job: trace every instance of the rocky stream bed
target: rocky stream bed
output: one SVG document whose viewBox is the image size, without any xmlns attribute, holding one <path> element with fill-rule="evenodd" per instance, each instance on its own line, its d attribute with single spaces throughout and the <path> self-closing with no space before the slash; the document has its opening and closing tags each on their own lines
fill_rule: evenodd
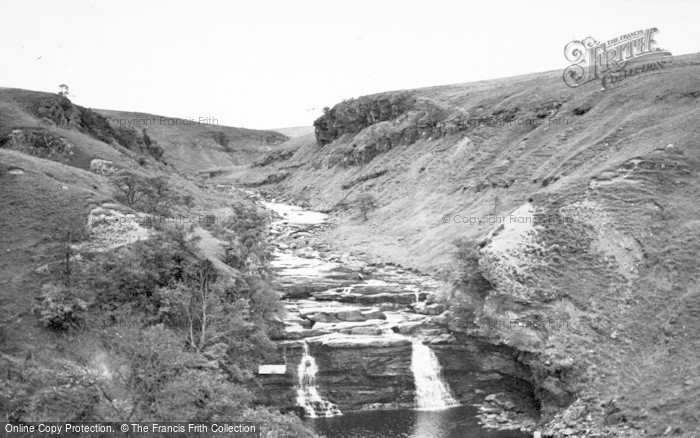
<svg viewBox="0 0 700 438">
<path fill-rule="evenodd" d="M 281 357 L 275 372 L 260 371 L 262 385 L 257 398 L 262 403 L 299 411 L 300 376 L 310 364 L 299 366 L 311 356 L 314 361 L 314 383 L 319 397 L 337 407 L 343 413 L 384 409 L 410 409 L 417 407 L 416 386 L 412 364 L 414 342 L 425 343 L 437 360 L 441 378 L 458 404 L 476 406 L 479 420 L 483 425 L 508 429 L 528 429 L 533 427 L 538 410 L 533 400 L 528 368 L 515 359 L 518 353 L 504 346 L 497 346 L 448 330 L 445 309 L 434 297 L 441 284 L 428 276 L 390 264 L 366 263 L 348 253 L 336 253 L 317 237 L 324 227 L 332 226 L 326 215 L 275 202 L 261 202 L 280 217 L 270 225 L 269 236 L 275 248 L 273 265 L 278 277 L 277 290 L 283 295 L 286 311 L 284 330 L 277 340 Z"/>
</svg>

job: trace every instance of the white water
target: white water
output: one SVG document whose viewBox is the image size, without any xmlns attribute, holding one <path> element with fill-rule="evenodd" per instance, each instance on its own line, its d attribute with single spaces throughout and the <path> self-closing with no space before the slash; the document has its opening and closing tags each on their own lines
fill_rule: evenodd
<svg viewBox="0 0 700 438">
<path fill-rule="evenodd" d="M 323 213 L 306 210 L 297 206 L 286 204 L 263 201 L 262 204 L 267 208 L 271 209 L 277 213 L 290 223 L 297 224 L 319 224 L 323 223 L 327 220 L 328 215 Z"/>
<path fill-rule="evenodd" d="M 316 387 L 316 375 L 318 372 L 318 367 L 314 358 L 310 355 L 308 344 L 303 343 L 304 353 L 298 368 L 298 377 L 297 404 L 304 408 L 306 416 L 311 418 L 322 417 L 330 417 L 342 414 L 337 405 L 321 398 Z"/>
<path fill-rule="evenodd" d="M 411 369 L 414 375 L 416 390 L 416 408 L 423 410 L 437 410 L 444 409 L 455 406 L 459 404 L 454 398 L 448 386 L 442 379 L 440 375 L 441 368 L 437 358 L 433 351 L 419 340 L 414 340 L 413 344 Z"/>
</svg>

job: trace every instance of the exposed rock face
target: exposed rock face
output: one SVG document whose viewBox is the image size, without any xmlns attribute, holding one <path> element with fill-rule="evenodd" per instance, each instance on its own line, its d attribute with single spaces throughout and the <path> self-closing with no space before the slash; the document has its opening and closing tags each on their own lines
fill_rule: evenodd
<svg viewBox="0 0 700 438">
<path fill-rule="evenodd" d="M 311 353 L 320 369 L 317 379 L 321 395 L 339 406 L 342 411 L 362 410 L 371 405 L 387 408 L 412 407 L 414 402 L 415 384 L 411 369 L 412 348 L 410 338 L 366 335 L 341 336 L 331 334 L 307 339 Z M 507 347 L 498 347 L 468 338 L 453 339 L 451 343 L 431 343 L 430 347 L 434 350 L 442 366 L 445 379 L 457 399 L 464 403 L 480 402 L 485 395 L 496 392 L 505 392 L 516 395 L 523 403 L 522 410 L 535 410 L 531 396 L 530 371 L 527 366 L 516 360 L 517 352 Z M 284 407 L 293 405 L 294 390 L 297 379 L 296 368 L 301 357 L 301 344 L 287 341 L 283 344 L 287 359 L 287 374 L 283 376 L 262 376 L 263 389 L 259 397 L 260 401 Z"/>
<path fill-rule="evenodd" d="M 557 330 L 557 326 L 550 326 L 551 322 L 566 325 L 568 316 L 560 315 L 559 308 L 552 308 L 551 303 L 555 298 L 552 289 L 540 287 L 537 280 L 537 273 L 545 248 L 540 235 L 542 228 L 538 226 L 538 211 L 527 202 L 511 213 L 511 217 L 518 219 L 496 227 L 487 239 L 479 252 L 479 268 L 488 285 L 483 291 L 468 290 L 464 291 L 472 297 L 474 320 L 466 324 L 450 312 L 434 317 L 433 322 L 444 324 L 452 332 L 476 335 L 490 343 L 507 345 L 510 350 L 519 353 L 512 356 L 526 372 L 519 377 L 532 385 L 534 398 L 539 402 L 541 412 L 546 417 L 554 414 L 574 401 L 574 391 L 571 378 L 577 373 L 572 358 L 546 357 L 540 352 L 551 332 Z"/>
<path fill-rule="evenodd" d="M 368 405 L 379 404 L 410 407 L 413 403 L 414 383 L 410 369 L 411 361 L 411 342 L 406 339 L 393 339 L 376 336 L 348 336 L 350 337 L 315 341 L 310 341 L 309 345 L 321 369 L 320 380 L 328 397 L 340 406 L 342 410 L 356 410 Z"/>
<path fill-rule="evenodd" d="M 49 98 L 41 99 L 36 105 L 36 113 L 38 117 L 50 121 L 58 126 L 79 128 L 81 124 L 81 118 L 79 109 L 72 104 L 70 100 L 62 96 L 57 96 Z"/>
<path fill-rule="evenodd" d="M 12 149 L 27 154 L 58 161 L 62 161 L 74 154 L 73 145 L 64 138 L 46 129 L 40 128 L 25 128 L 21 129 L 14 129 L 5 137 L 0 139 L 0 147 Z"/>
<path fill-rule="evenodd" d="M 406 92 L 366 96 L 339 103 L 314 122 L 317 142 L 321 147 L 343 137 L 346 144 L 339 150 L 341 157 L 328 164 L 346 166 L 368 163 L 376 156 L 400 145 L 410 145 L 421 139 L 432 139 L 472 130 L 480 126 L 497 126 L 514 121 L 522 111 L 519 107 L 495 110 L 487 114 L 471 115 L 426 98 L 417 98 Z M 562 104 L 561 102 L 554 102 L 537 109 L 536 118 L 541 119 L 555 116 Z M 350 183 L 345 189 L 355 184 Z"/>
<path fill-rule="evenodd" d="M 324 145 L 331 142 L 346 133 L 356 133 L 375 123 L 394 119 L 404 112 L 414 103 L 407 93 L 397 93 L 370 97 L 364 97 L 357 99 L 352 99 L 336 106 L 328 111 L 321 117 L 314 122 L 316 137 L 319 145 Z"/>
<path fill-rule="evenodd" d="M 480 399 L 477 389 L 482 393 L 489 393 L 506 390 L 507 391 L 528 393 L 532 392 L 529 369 L 523 364 L 517 361 L 517 351 L 504 346 L 495 346 L 474 338 L 461 335 L 450 343 L 436 343 L 431 344 L 443 368 L 444 375 L 456 396 L 464 402 L 474 402 Z"/>
<path fill-rule="evenodd" d="M 112 161 L 104 160 L 96 158 L 90 161 L 90 166 L 89 168 L 91 172 L 99 174 L 106 176 L 112 176 L 116 174 L 119 170 Z"/>
<path fill-rule="evenodd" d="M 8 135 L 0 136 L 0 147 L 5 147 L 57 161 L 70 161 L 70 156 L 75 155 L 74 146 L 60 131 L 55 130 L 55 127 L 79 131 L 107 144 L 113 144 L 117 143 L 126 148 L 138 153 L 149 154 L 158 160 L 162 157 L 163 150 L 156 141 L 149 137 L 145 129 L 136 130 L 128 126 L 117 126 L 109 123 L 105 117 L 88 108 L 73 104 L 69 99 L 64 96 L 54 95 L 35 99 L 29 104 L 29 109 L 42 123 L 42 127 L 24 127 L 15 129 Z"/>
</svg>

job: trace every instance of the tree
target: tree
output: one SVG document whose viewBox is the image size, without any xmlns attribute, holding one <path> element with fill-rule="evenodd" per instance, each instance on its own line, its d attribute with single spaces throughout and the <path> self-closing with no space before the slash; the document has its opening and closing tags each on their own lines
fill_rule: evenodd
<svg viewBox="0 0 700 438">
<path fill-rule="evenodd" d="M 151 147 L 151 146 L 154 142 L 148 134 L 146 128 L 142 128 L 142 137 L 143 141 L 147 148 Z"/>
<path fill-rule="evenodd" d="M 66 97 L 66 99 L 69 95 L 69 86 L 65 84 L 60 84 L 59 87 L 60 91 L 57 93 L 59 96 Z"/>
<path fill-rule="evenodd" d="M 355 198 L 354 205 L 362 214 L 364 222 L 368 220 L 367 214 L 371 211 L 377 209 L 377 201 L 375 197 L 368 193 L 363 194 Z"/>
<path fill-rule="evenodd" d="M 72 277 L 74 273 L 72 259 L 75 254 L 74 245 L 88 237 L 88 232 L 84 224 L 77 222 L 72 222 L 68 225 L 63 226 L 59 232 L 59 241 L 57 245 L 60 251 L 61 263 L 62 268 L 61 277 L 61 281 L 66 288 L 70 289 L 72 284 Z"/>
<path fill-rule="evenodd" d="M 145 147 L 145 151 L 158 161 L 162 159 L 164 152 L 163 148 L 159 145 L 157 141 L 149 136 L 145 127 L 142 129 L 142 133 L 141 140 Z"/>
<path fill-rule="evenodd" d="M 124 171 L 120 171 L 111 181 L 119 192 L 121 200 L 131 207 L 132 207 L 145 196 L 146 196 L 148 188 L 144 179 L 130 172 Z"/>
<path fill-rule="evenodd" d="M 166 286 L 157 290 L 156 295 L 160 304 L 159 313 L 164 322 L 180 331 L 189 347 L 197 353 L 202 353 L 218 343 L 225 342 L 227 338 L 233 331 L 232 322 L 233 318 L 227 310 L 225 301 L 223 284 L 215 283 L 217 278 L 214 266 L 209 260 L 199 260 L 190 264 L 186 271 L 186 277 L 184 281 L 171 286 Z"/>
<path fill-rule="evenodd" d="M 145 191 L 145 200 L 149 213 L 156 214 L 166 214 L 170 211 L 167 206 L 168 203 L 177 201 L 177 195 L 170 187 L 168 179 L 161 176 L 157 176 L 147 180 L 147 188 Z"/>
<path fill-rule="evenodd" d="M 191 211 L 196 204 L 195 199 L 191 194 L 190 194 L 183 196 L 181 200 L 183 205 L 187 208 L 188 213 L 191 213 Z"/>
</svg>

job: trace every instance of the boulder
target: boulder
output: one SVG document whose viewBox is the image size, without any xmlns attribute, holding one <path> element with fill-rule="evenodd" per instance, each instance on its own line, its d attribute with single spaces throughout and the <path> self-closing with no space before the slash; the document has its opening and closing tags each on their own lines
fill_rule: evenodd
<svg viewBox="0 0 700 438">
<path fill-rule="evenodd" d="M 341 322 L 354 322 L 365 321 L 367 318 L 362 313 L 359 308 L 353 307 L 321 307 L 303 308 L 298 311 L 301 317 L 315 322 L 328 323 L 343 321 Z"/>
<path fill-rule="evenodd" d="M 387 318 L 385 314 L 383 312 L 376 308 L 372 308 L 372 309 L 362 311 L 362 315 L 367 319 L 377 319 L 384 320 Z"/>
<path fill-rule="evenodd" d="M 454 343 L 456 342 L 456 338 L 453 335 L 449 334 L 443 334 L 430 338 L 430 344 L 433 345 L 447 344 Z"/>
<path fill-rule="evenodd" d="M 326 335 L 330 333 L 329 331 L 314 328 L 308 329 L 300 329 L 289 330 L 284 333 L 284 340 L 296 340 Z"/>
<path fill-rule="evenodd" d="M 382 330 L 380 328 L 374 327 L 357 327 L 350 330 L 350 334 L 355 335 L 360 335 L 379 336 L 382 334 Z"/>
<path fill-rule="evenodd" d="M 359 309 L 348 309 L 346 310 L 338 310 L 335 314 L 336 318 L 342 321 L 365 321 L 367 318 L 363 315 Z"/>
<path fill-rule="evenodd" d="M 397 324 L 395 331 L 401 334 L 407 335 L 413 333 L 423 326 L 422 320 L 417 322 L 406 322 Z"/>
<path fill-rule="evenodd" d="M 336 316 L 332 313 L 318 312 L 320 313 L 308 314 L 304 316 L 314 322 L 320 322 L 324 323 L 337 322 L 338 320 Z"/>
<path fill-rule="evenodd" d="M 433 323 L 443 326 L 448 326 L 449 323 L 454 319 L 454 315 L 453 314 L 450 310 L 446 310 L 440 314 L 436 316 L 435 316 L 431 319 Z"/>
<path fill-rule="evenodd" d="M 433 304 L 431 304 L 424 306 L 424 307 L 420 313 L 426 315 L 436 316 L 442 314 L 445 310 L 445 309 L 444 305 L 437 303 Z"/>
</svg>

